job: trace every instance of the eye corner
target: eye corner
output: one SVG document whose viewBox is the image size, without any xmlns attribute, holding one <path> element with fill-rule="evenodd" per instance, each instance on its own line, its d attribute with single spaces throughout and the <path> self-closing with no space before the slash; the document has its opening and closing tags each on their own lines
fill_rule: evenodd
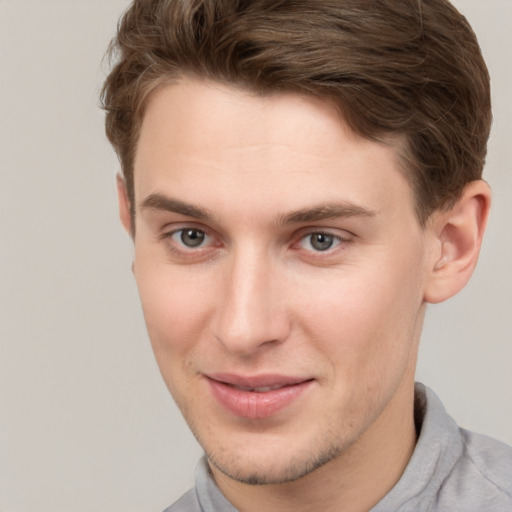
<svg viewBox="0 0 512 512">
<path fill-rule="evenodd" d="M 224 245 L 222 239 L 209 229 L 194 223 L 174 223 L 165 225 L 156 237 L 156 241 L 171 263 L 181 265 L 203 263 L 214 259 L 219 255 L 219 251 Z"/>
</svg>

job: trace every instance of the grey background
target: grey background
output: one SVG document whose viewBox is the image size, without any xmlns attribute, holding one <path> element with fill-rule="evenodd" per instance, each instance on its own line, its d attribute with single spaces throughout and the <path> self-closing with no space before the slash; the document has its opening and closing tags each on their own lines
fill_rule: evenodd
<svg viewBox="0 0 512 512">
<path fill-rule="evenodd" d="M 162 383 L 149 346 L 130 269 L 131 242 L 118 225 L 113 178 L 119 166 L 103 135 L 103 114 L 97 107 L 97 97 L 104 75 L 101 60 L 118 18 L 128 2 L 124 0 L 0 0 L 0 503 L 3 512 L 113 512 L 160 511 L 192 484 L 193 469 L 200 453 Z M 417 377 L 434 388 L 460 424 L 512 443 L 512 136 L 512 2 L 508 0 L 457 0 L 456 4 L 467 16 L 477 32 L 492 74 L 495 118 L 486 174 L 495 194 L 491 221 L 477 272 L 467 290 L 447 303 L 429 308 Z"/>
</svg>

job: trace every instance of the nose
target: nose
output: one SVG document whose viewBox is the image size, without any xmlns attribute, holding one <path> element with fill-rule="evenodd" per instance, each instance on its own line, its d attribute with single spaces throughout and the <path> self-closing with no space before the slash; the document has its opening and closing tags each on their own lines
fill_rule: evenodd
<svg viewBox="0 0 512 512">
<path fill-rule="evenodd" d="M 251 356 L 263 347 L 280 343 L 288 337 L 290 330 L 290 321 L 283 295 L 286 287 L 285 280 L 276 263 L 264 251 L 254 248 L 250 250 L 241 250 L 233 252 L 228 258 L 216 310 L 214 325 L 214 336 L 228 352 L 242 356 Z"/>
</svg>

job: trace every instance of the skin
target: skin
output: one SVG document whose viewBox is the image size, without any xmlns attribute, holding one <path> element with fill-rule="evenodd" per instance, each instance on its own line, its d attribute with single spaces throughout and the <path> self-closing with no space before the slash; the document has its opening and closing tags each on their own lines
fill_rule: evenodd
<svg viewBox="0 0 512 512">
<path fill-rule="evenodd" d="M 426 228 L 420 227 L 414 214 L 414 200 L 394 146 L 363 140 L 348 129 L 330 105 L 318 99 L 290 94 L 260 96 L 214 83 L 185 79 L 157 90 L 150 99 L 142 126 L 135 159 L 135 255 L 133 268 L 154 353 L 167 386 L 208 457 L 211 470 L 222 492 L 240 510 L 369 510 L 396 484 L 414 449 L 413 394 L 415 362 L 426 303 L 444 300 L 464 286 L 474 266 L 489 206 L 489 191 L 481 181 L 468 190 L 453 211 L 435 215 Z M 219 372 L 247 376 L 278 374 L 309 380 L 306 390 L 288 406 L 265 418 L 243 418 L 226 410 L 213 396 L 208 377 Z M 131 230 L 127 192 L 119 180 L 121 218 L 127 230 Z"/>
</svg>

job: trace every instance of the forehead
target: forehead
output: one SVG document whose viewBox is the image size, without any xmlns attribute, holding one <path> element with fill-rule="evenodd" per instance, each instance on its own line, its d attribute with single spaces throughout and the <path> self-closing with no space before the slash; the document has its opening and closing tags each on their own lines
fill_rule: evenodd
<svg viewBox="0 0 512 512">
<path fill-rule="evenodd" d="M 398 151 L 394 145 L 369 141 L 355 134 L 343 121 L 339 113 L 329 102 L 316 98 L 297 94 L 283 93 L 262 96 L 216 83 L 185 79 L 156 90 L 149 100 L 141 129 L 135 161 L 135 194 L 137 203 L 149 194 L 165 192 L 170 188 L 181 196 L 199 203 L 222 199 L 225 203 L 234 201 L 233 194 L 246 200 L 265 197 L 265 209 L 270 204 L 277 209 L 295 209 L 307 206 L 301 203 L 342 200 L 362 204 L 370 202 L 372 210 L 391 205 L 398 200 L 412 204 L 411 190 L 403 175 Z"/>
</svg>

